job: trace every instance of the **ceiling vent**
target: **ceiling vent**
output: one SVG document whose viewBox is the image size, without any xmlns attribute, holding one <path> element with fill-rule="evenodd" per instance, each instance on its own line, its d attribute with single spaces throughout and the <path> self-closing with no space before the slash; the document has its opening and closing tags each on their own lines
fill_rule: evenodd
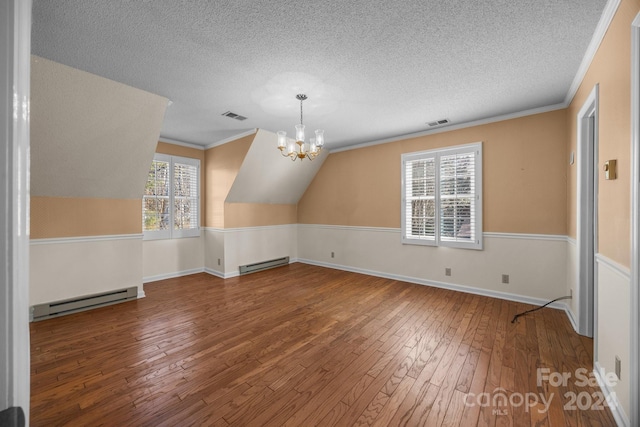
<svg viewBox="0 0 640 427">
<path fill-rule="evenodd" d="M 443 120 L 439 120 L 426 123 L 431 127 L 440 126 L 442 125 L 449 124 L 449 119 L 441 119 Z"/>
<path fill-rule="evenodd" d="M 230 111 L 228 111 L 224 113 L 221 115 L 231 118 L 241 121 L 242 121 L 247 119 L 248 118 L 237 114 Z"/>
</svg>

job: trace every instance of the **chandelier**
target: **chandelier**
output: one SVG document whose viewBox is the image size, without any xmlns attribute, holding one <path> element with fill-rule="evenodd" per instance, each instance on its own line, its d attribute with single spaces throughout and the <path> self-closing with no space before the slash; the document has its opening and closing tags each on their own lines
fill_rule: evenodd
<svg viewBox="0 0 640 427">
<path fill-rule="evenodd" d="M 293 161 L 306 158 L 312 160 L 318 156 L 324 144 L 323 130 L 315 130 L 315 138 L 310 138 L 309 143 L 305 143 L 305 135 L 304 131 L 305 127 L 303 123 L 303 109 L 302 102 L 308 98 L 305 94 L 299 94 L 295 96 L 300 102 L 300 124 L 295 126 L 296 132 L 295 141 L 288 141 L 285 131 L 277 131 L 278 143 L 278 148 L 283 156 L 288 157 Z"/>
</svg>

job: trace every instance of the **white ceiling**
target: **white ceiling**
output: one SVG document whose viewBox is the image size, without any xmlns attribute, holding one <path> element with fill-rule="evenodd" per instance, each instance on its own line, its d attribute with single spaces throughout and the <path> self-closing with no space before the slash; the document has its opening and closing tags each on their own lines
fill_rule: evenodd
<svg viewBox="0 0 640 427">
<path fill-rule="evenodd" d="M 607 0 L 410 0 L 326 1 L 272 0 L 268 1 L 230 0 L 139 0 L 133 1 L 33 0 L 32 52 L 39 56 L 169 98 L 174 103 L 167 109 L 161 134 L 165 138 L 206 146 L 254 128 L 292 132 L 300 117 L 296 93 L 307 93 L 304 123 L 311 129 L 324 128 L 327 147 L 333 149 L 430 129 L 425 123 L 445 118 L 456 124 L 562 103 L 566 97 L 604 9 Z M 228 110 L 249 118 L 240 122 L 220 115 Z"/>
<path fill-rule="evenodd" d="M 236 203 L 297 204 L 327 156 L 327 150 L 322 150 L 317 158 L 312 161 L 306 159 L 293 161 L 287 159 L 283 159 L 280 151 L 274 148 L 277 144 L 277 138 L 276 134 L 261 129 L 257 131 L 256 135 L 243 161 L 242 165 L 226 198 L 225 202 Z"/>
</svg>

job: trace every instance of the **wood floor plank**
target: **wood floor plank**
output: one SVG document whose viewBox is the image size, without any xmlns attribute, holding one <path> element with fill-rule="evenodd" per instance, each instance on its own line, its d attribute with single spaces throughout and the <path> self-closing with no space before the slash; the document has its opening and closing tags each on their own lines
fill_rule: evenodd
<svg viewBox="0 0 640 427">
<path fill-rule="evenodd" d="M 394 416 L 400 405 L 407 396 L 416 380 L 415 378 L 406 375 L 398 386 L 389 397 L 389 399 L 376 418 L 373 425 L 375 426 L 382 427 L 389 426 L 391 420 Z"/>
<path fill-rule="evenodd" d="M 388 395 L 380 391 L 372 400 L 360 416 L 354 423 L 348 425 L 357 426 L 368 426 L 372 425 L 382 410 L 389 399 Z"/>
<path fill-rule="evenodd" d="M 472 426 L 477 425 L 481 407 L 478 398 L 483 392 L 485 388 L 488 371 L 491 355 L 491 351 L 489 348 L 483 347 L 478 357 L 478 361 L 468 392 L 464 398 L 465 408 L 464 406 L 460 425 L 466 426 L 467 425 Z"/>
<path fill-rule="evenodd" d="M 31 324 L 31 425 L 180 426 L 331 426 L 336 425 L 427 426 L 615 426 L 610 409 L 564 411 L 565 393 L 600 392 L 596 386 L 577 386 L 574 380 L 556 387 L 547 381 L 537 384 L 537 369 L 575 373 L 578 368 L 592 369 L 593 340 L 576 335 L 563 311 L 546 308 L 510 322 L 515 313 L 530 309 L 529 305 L 302 264 L 288 266 L 224 280 L 202 273 L 145 284 L 146 298 Z M 529 393 L 549 399 L 550 405 L 495 407 L 491 401 L 502 389 L 507 397 Z"/>
<path fill-rule="evenodd" d="M 337 425 L 348 426 L 360 419 L 360 415 L 366 410 L 379 393 L 385 394 L 381 390 L 409 353 L 411 349 L 403 345 L 386 364 L 371 383 L 353 403 L 349 405 L 350 407 L 346 414 L 340 419 Z"/>
<path fill-rule="evenodd" d="M 330 427 L 335 425 L 344 415 L 347 411 L 349 407 L 345 402 L 339 401 L 325 416 L 317 425 L 323 426 Z"/>
<path fill-rule="evenodd" d="M 448 374 L 439 386 L 439 391 L 427 419 L 427 425 L 435 425 L 440 426 L 444 421 L 448 407 L 452 404 L 452 400 L 456 393 L 455 387 L 466 358 L 468 353 L 468 345 L 459 344 L 456 355 L 452 355 L 452 362 L 447 365 Z M 454 407 L 460 402 L 455 402 Z"/>
<path fill-rule="evenodd" d="M 464 393 L 468 393 L 472 382 L 473 378 L 479 359 L 480 352 L 476 351 L 475 349 L 471 348 L 468 353 L 467 358 L 464 365 L 459 377 L 456 385 L 456 389 Z"/>
<path fill-rule="evenodd" d="M 403 417 L 399 425 L 408 426 L 413 426 L 418 425 L 422 426 L 426 424 L 432 408 L 440 391 L 439 387 L 431 383 L 427 382 L 428 386 L 425 391 L 424 398 L 417 401 L 417 405 L 414 405 L 410 414 L 406 412 L 405 417 L 409 415 L 408 419 Z"/>
<path fill-rule="evenodd" d="M 243 393 L 236 396 L 220 408 L 217 415 L 217 418 L 224 418 L 227 423 L 230 423 L 239 418 L 247 411 L 253 411 L 255 407 L 265 400 L 273 391 L 267 387 L 259 386 L 248 387 Z"/>
<path fill-rule="evenodd" d="M 300 411 L 301 415 L 310 413 L 304 420 L 298 419 L 302 425 L 316 425 L 330 411 L 335 407 L 338 403 L 357 383 L 374 363 L 381 358 L 382 353 L 377 350 L 382 343 L 378 342 L 377 345 L 373 345 L 363 353 L 341 372 L 340 376 L 333 379 L 331 383 L 310 399 L 305 406 L 304 411 Z M 291 421 L 295 421 L 294 417 Z"/>
<path fill-rule="evenodd" d="M 433 385 L 427 381 L 421 381 L 421 378 L 417 378 L 413 383 L 411 388 L 397 408 L 392 419 L 390 420 L 389 425 L 412 425 L 408 422 L 413 416 L 417 409 L 418 410 L 418 415 L 422 413 L 418 408 L 426 402 L 429 402 L 429 408 L 436 396 L 438 387 Z M 431 401 L 428 397 L 431 396 Z"/>
<path fill-rule="evenodd" d="M 464 405 L 465 393 L 462 392 L 456 389 L 451 396 L 450 402 L 448 406 L 443 420 L 441 426 L 446 427 L 452 427 L 461 425 L 460 423 L 464 409 Z"/>
</svg>

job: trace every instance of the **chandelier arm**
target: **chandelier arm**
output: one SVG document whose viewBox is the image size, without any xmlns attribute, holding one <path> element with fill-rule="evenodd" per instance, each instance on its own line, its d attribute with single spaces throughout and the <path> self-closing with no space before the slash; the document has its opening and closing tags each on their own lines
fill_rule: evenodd
<svg viewBox="0 0 640 427">
<path fill-rule="evenodd" d="M 282 131 L 278 131 L 278 149 L 281 151 L 281 155 L 285 157 L 290 157 L 293 162 L 298 158 L 302 161 L 306 157 L 311 161 L 317 157 L 322 149 L 323 141 L 322 130 L 316 130 L 316 134 L 318 145 L 315 144 L 315 140 L 313 137 L 307 148 L 304 143 L 303 105 L 303 101 L 307 99 L 306 94 L 299 94 L 295 96 L 300 102 L 300 125 L 296 125 L 296 138 L 294 143 L 298 145 L 298 149 L 295 149 L 295 146 L 287 145 L 286 132 Z M 291 152 L 287 151 L 291 148 Z"/>
</svg>

